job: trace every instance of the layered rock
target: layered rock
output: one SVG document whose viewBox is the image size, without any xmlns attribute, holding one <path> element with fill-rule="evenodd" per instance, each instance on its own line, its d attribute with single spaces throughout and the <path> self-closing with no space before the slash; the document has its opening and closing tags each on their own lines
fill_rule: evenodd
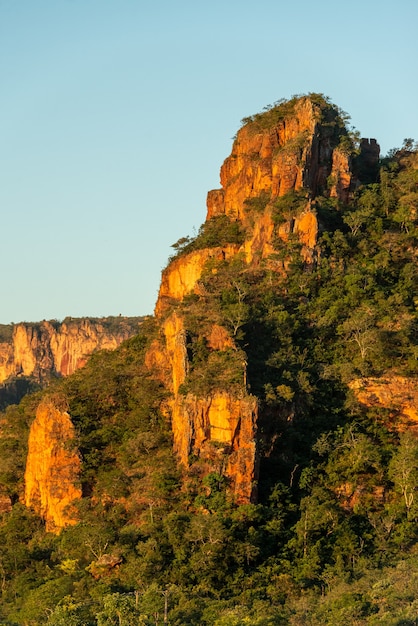
<svg viewBox="0 0 418 626">
<path fill-rule="evenodd" d="M 314 197 L 327 189 L 327 179 L 331 174 L 338 175 L 339 161 L 333 162 L 333 153 L 340 139 L 339 135 L 334 132 L 334 128 L 324 124 L 320 107 L 308 96 L 296 100 L 291 109 L 280 116 L 279 109 L 276 122 L 273 117 L 271 124 L 260 116 L 256 116 L 240 129 L 234 142 L 231 155 L 226 159 L 221 169 L 221 190 L 209 192 L 207 202 L 207 219 L 222 213 L 241 218 L 245 216 L 245 203 L 248 198 L 258 197 L 264 191 L 273 198 L 280 197 L 292 191 L 306 190 L 308 195 Z M 271 111 L 266 114 L 274 116 Z"/>
<path fill-rule="evenodd" d="M 373 407 L 387 409 L 389 412 L 389 420 L 386 425 L 395 429 L 418 429 L 418 386 L 416 378 L 409 378 L 395 374 L 389 377 L 358 379 L 349 384 L 359 402 L 368 407 Z"/>
<path fill-rule="evenodd" d="M 13 326 L 10 340 L 0 342 L 0 383 L 17 376 L 32 377 L 40 380 L 51 374 L 67 376 L 86 363 L 88 356 L 94 352 L 101 349 L 114 350 L 120 343 L 138 332 L 140 318 L 121 318 L 105 318 L 97 320 L 88 318 L 64 320 L 62 323 L 47 321 L 34 324 L 22 323 Z"/>
<path fill-rule="evenodd" d="M 232 491 L 237 502 L 244 503 L 255 501 L 257 494 L 258 464 L 256 441 L 258 410 L 258 404 L 256 398 L 249 395 L 239 398 L 228 392 L 215 392 L 204 398 L 200 398 L 188 393 L 185 397 L 177 396 L 172 409 L 172 426 L 174 441 L 174 449 L 183 464 L 188 467 L 190 455 L 197 456 L 210 462 L 212 469 L 224 474 L 230 481 Z"/>
<path fill-rule="evenodd" d="M 45 520 L 47 532 L 58 532 L 66 526 L 76 523 L 77 518 L 74 506 L 75 502 L 81 498 L 81 488 L 78 482 L 80 471 L 80 460 L 77 450 L 73 447 L 74 433 L 74 428 L 68 412 L 58 407 L 51 401 L 44 401 L 38 407 L 35 419 L 31 425 L 28 443 L 28 453 L 25 474 L 25 489 L 24 500 L 27 507 L 31 508 L 41 517 Z"/>
<path fill-rule="evenodd" d="M 144 360 L 154 377 L 159 379 L 171 394 L 162 409 L 171 420 L 175 453 L 187 469 L 197 464 L 199 470 L 221 473 L 229 479 L 230 491 L 239 503 L 255 501 L 257 492 L 262 416 L 259 403 L 248 387 L 246 355 L 239 345 L 237 331 L 218 313 L 205 309 L 207 281 L 223 266 L 237 262 L 252 270 L 267 268 L 284 276 L 287 268 L 286 245 L 296 240 L 300 245 L 302 257 L 306 263 L 315 264 L 319 228 L 316 207 L 320 197 L 335 198 L 335 203 L 346 203 L 358 183 L 353 171 L 350 139 L 337 109 L 320 96 L 309 96 L 295 99 L 248 119 L 238 132 L 231 153 L 220 169 L 221 189 L 208 192 L 206 225 L 218 219 L 238 225 L 243 239 L 224 232 L 220 240 L 197 238 L 181 250 L 163 272 L 155 313 L 160 333 L 153 340 Z M 42 407 L 32 427 L 26 477 L 26 502 L 43 516 L 52 531 L 74 522 L 75 516 L 65 508 L 81 495 L 76 484 L 78 456 L 66 457 L 64 441 L 72 437 L 71 422 L 65 411 Z M 113 348 L 119 339 L 105 335 L 99 340 L 97 332 L 86 323 L 74 334 L 69 327 L 57 329 L 46 321 L 39 331 L 29 331 L 24 325 L 15 331 L 13 343 L 0 345 L 0 370 L 7 377 L 11 372 L 32 375 L 51 368 L 59 374 L 68 375 L 83 363 L 86 355 L 98 348 Z M 67 479 L 69 499 L 54 485 L 50 466 L 63 467 L 63 485 Z M 374 159 L 377 143 L 368 141 L 363 145 Z M 221 385 L 206 383 L 210 364 L 212 375 Z M 196 365 L 195 351 L 200 349 L 203 366 Z M 45 462 L 39 452 L 42 444 L 48 450 Z M 39 341 L 39 333 L 48 339 Z M 53 430 L 54 419 L 59 436 Z"/>
<path fill-rule="evenodd" d="M 222 165 L 220 175 L 222 188 L 208 192 L 206 222 L 225 216 L 241 225 L 245 235 L 241 244 L 223 242 L 219 245 L 190 247 L 172 260 L 163 272 L 155 313 L 161 324 L 161 337 L 154 342 L 147 355 L 147 364 L 173 394 L 170 408 L 175 450 L 184 466 L 188 466 L 192 457 L 204 460 L 214 469 L 221 467 L 224 474 L 229 477 L 232 491 L 239 502 L 247 502 L 255 499 L 258 470 L 257 427 L 259 420 L 258 400 L 250 394 L 247 387 L 247 364 L 244 360 L 241 365 L 242 384 L 230 389 L 215 389 L 201 394 L 188 390 L 187 383 L 193 356 L 189 353 L 187 316 L 179 306 L 189 294 L 200 300 L 204 295 L 201 279 L 209 263 L 229 261 L 240 256 L 250 267 L 268 263 L 273 270 L 286 272 L 286 260 L 277 261 L 277 239 L 285 245 L 292 235 L 302 244 L 302 256 L 307 263 L 314 263 L 319 226 L 315 206 L 317 196 L 335 197 L 337 202 L 346 203 L 357 182 L 352 170 L 350 139 L 337 109 L 319 96 L 308 96 L 295 99 L 248 119 L 238 132 L 230 155 Z M 238 349 L 234 337 L 221 326 L 215 324 L 211 331 L 202 327 L 196 331 L 212 356 Z"/>
<path fill-rule="evenodd" d="M 258 469 L 256 453 L 257 400 L 245 392 L 245 384 L 239 398 L 235 394 L 222 391 L 216 391 L 204 397 L 199 397 L 192 393 L 181 393 L 181 387 L 186 380 L 189 366 L 188 354 L 186 345 L 187 335 L 183 317 L 174 311 L 162 324 L 163 340 L 154 342 L 146 357 L 147 365 L 166 385 L 172 393 L 173 400 L 170 404 L 174 449 L 183 465 L 188 467 L 190 455 L 206 459 L 218 471 L 221 465 L 225 475 L 230 478 L 233 492 L 238 502 L 248 502 L 255 498 Z M 222 351 L 231 348 L 235 343 L 223 327 L 213 325 L 207 338 L 209 348 L 213 351 Z"/>
<path fill-rule="evenodd" d="M 190 293 L 198 293 L 198 283 L 206 261 L 216 255 L 228 259 L 242 251 L 248 263 L 270 258 L 274 250 L 272 243 L 276 235 L 285 241 L 294 233 L 303 245 L 302 253 L 306 261 L 313 261 L 319 226 L 315 209 L 315 199 L 319 196 L 330 196 L 345 204 L 358 183 L 352 167 L 352 153 L 349 137 L 338 116 L 338 111 L 320 98 L 305 96 L 286 103 L 281 113 L 281 106 L 248 119 L 247 123 L 238 131 L 231 154 L 223 163 L 220 174 L 221 189 L 208 191 L 206 221 L 224 214 L 242 223 L 248 235 L 242 246 L 224 246 L 218 249 L 197 250 L 173 260 L 163 272 L 160 290 L 155 311 L 159 316 L 170 299 L 181 300 Z M 274 220 L 275 203 L 278 199 L 293 193 L 299 194 L 298 212 L 287 214 L 279 227 Z M 365 161 L 376 163 L 380 148 L 375 140 L 362 140 L 361 148 Z"/>
</svg>

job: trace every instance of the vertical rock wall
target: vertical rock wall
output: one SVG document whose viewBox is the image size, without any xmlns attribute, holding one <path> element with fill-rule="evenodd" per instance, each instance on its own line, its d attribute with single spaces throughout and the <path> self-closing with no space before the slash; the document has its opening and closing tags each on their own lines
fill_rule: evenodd
<svg viewBox="0 0 418 626">
<path fill-rule="evenodd" d="M 21 323 L 14 326 L 11 341 L 0 343 L 0 384 L 11 377 L 22 376 L 40 379 L 50 374 L 69 375 L 85 364 L 89 355 L 98 350 L 104 349 L 113 350 L 122 342 L 138 332 L 141 318 L 121 318 L 118 325 L 119 317 L 111 330 L 104 322 L 83 318 L 61 323 L 54 323 L 46 321 L 35 324 Z"/>
<path fill-rule="evenodd" d="M 186 344 L 188 328 L 179 305 L 189 293 L 202 298 L 200 279 L 209 259 L 231 260 L 239 254 L 251 267 L 266 261 L 279 271 L 285 271 L 286 263 L 270 262 L 275 249 L 275 236 L 286 242 L 294 234 L 302 245 L 302 256 L 307 263 L 314 263 L 319 225 L 314 208 L 315 198 L 319 195 L 335 197 L 339 202 L 346 202 L 356 183 L 347 149 L 347 133 L 338 117 L 338 111 L 323 101 L 307 96 L 296 100 L 287 108 L 251 118 L 238 132 L 230 155 L 223 163 L 220 174 L 222 188 L 207 193 L 207 220 L 225 215 L 241 224 L 246 234 L 244 244 L 199 249 L 175 258 L 164 271 L 155 311 L 157 318 L 161 320 L 161 339 L 154 343 L 147 356 L 148 364 L 174 395 L 171 404 L 172 426 L 175 450 L 184 466 L 188 466 L 190 455 L 205 459 L 215 467 L 222 466 L 224 474 L 229 477 L 232 491 L 239 502 L 251 501 L 255 496 L 259 462 L 257 444 L 258 402 L 246 389 L 246 363 L 243 372 L 243 384 L 239 391 L 213 391 L 204 397 L 182 392 L 181 386 L 187 379 L 189 364 Z M 287 194 L 297 194 L 298 208 L 296 213 L 287 215 L 279 226 L 274 221 L 275 202 Z M 207 331 L 204 339 L 211 350 L 223 350 L 224 346 L 211 343 Z M 233 337 L 228 337 L 229 347 L 234 346 Z"/>
<path fill-rule="evenodd" d="M 74 428 L 69 415 L 66 411 L 58 408 L 51 402 L 43 402 L 38 407 L 35 420 L 31 425 L 28 444 L 28 453 L 25 474 L 25 505 L 31 508 L 45 520 L 47 531 L 58 532 L 66 526 L 76 523 L 76 513 L 73 505 L 81 496 L 81 488 L 78 484 L 80 469 L 80 458 L 74 446 Z"/>
</svg>

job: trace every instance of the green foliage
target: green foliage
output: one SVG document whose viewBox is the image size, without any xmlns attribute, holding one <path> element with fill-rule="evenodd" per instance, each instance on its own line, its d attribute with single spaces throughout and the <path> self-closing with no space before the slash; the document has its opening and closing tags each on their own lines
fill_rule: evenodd
<svg viewBox="0 0 418 626">
<path fill-rule="evenodd" d="M 316 263 L 307 264 L 301 259 L 299 242 L 290 240 L 271 258 L 248 265 L 243 258 L 209 260 L 196 293 L 177 306 L 184 319 L 188 372 L 182 390 L 205 398 L 220 390 L 231 391 L 236 397 L 255 396 L 258 403 L 257 442 L 259 458 L 258 503 L 241 505 L 231 500 L 224 454 L 235 455 L 234 445 L 205 441 L 212 460 L 192 458 L 188 469 L 178 467 L 172 451 L 167 392 L 144 364 L 146 349 L 160 334 L 153 319 L 143 321 L 140 334 L 115 351 L 98 354 L 73 376 L 50 385 L 45 394 L 68 409 L 76 427 L 76 446 L 81 451 L 83 498 L 78 506 L 79 521 L 56 536 L 46 533 L 41 521 L 21 505 L 27 434 L 39 397 L 29 398 L 1 414 L 0 463 L 1 494 L 7 504 L 0 520 L 0 623 L 29 625 L 186 624 L 332 625 L 344 623 L 362 626 L 416 624 L 418 584 L 417 525 L 418 440 L 413 432 L 399 433 L 396 411 L 359 405 L 347 383 L 366 376 L 417 375 L 417 156 L 410 142 L 386 160 L 377 181 L 359 188 L 347 207 L 331 199 L 317 198 L 315 209 L 322 224 Z M 224 217 L 209 222 L 193 243 L 186 239 L 177 246 L 182 251 L 243 242 L 236 223 Z M 305 209 L 306 197 L 294 194 L 282 198 L 273 209 L 276 223 Z M 310 94 L 331 134 L 345 122 L 343 114 Z M 247 211 L 263 211 L 270 198 L 262 197 L 248 200 Z M 266 123 L 276 123 L 295 106 L 291 103 L 267 116 Z"/>
<path fill-rule="evenodd" d="M 12 339 L 13 336 L 14 326 L 13 324 L 0 324 L 0 343 L 10 343 Z"/>
<path fill-rule="evenodd" d="M 194 251 L 207 248 L 224 246 L 228 244 L 236 244 L 241 245 L 245 240 L 245 234 L 240 223 L 231 219 L 226 215 L 219 215 L 207 220 L 200 228 L 197 236 L 193 238 L 187 237 L 182 238 L 172 245 L 176 252 L 175 257 L 170 257 L 172 259 Z"/>
<path fill-rule="evenodd" d="M 244 125 L 248 125 L 253 132 L 260 132 L 263 130 L 271 128 L 282 122 L 294 114 L 295 107 L 302 97 L 301 95 L 295 95 L 288 99 L 282 99 L 272 104 L 265 107 L 262 112 L 244 118 L 240 121 Z M 317 111 L 317 115 L 323 124 L 345 128 L 345 124 L 349 119 L 348 115 L 340 109 L 331 103 L 330 99 L 322 94 L 316 93 L 310 93 L 303 97 L 311 101 Z"/>
<path fill-rule="evenodd" d="M 271 197 L 269 193 L 265 191 L 260 194 L 261 195 L 256 196 L 248 197 L 244 202 L 246 209 L 259 213 L 263 212 L 269 202 Z"/>
<path fill-rule="evenodd" d="M 292 191 L 276 199 L 273 206 L 272 218 L 275 224 L 279 225 L 291 219 L 299 216 L 306 209 L 308 201 L 306 191 L 302 190 L 303 191 Z"/>
</svg>

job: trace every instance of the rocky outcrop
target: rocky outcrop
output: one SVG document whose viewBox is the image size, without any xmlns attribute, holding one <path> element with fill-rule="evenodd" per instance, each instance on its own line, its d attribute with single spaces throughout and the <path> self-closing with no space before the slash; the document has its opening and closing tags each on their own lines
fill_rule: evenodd
<svg viewBox="0 0 418 626">
<path fill-rule="evenodd" d="M 268 125 L 268 118 L 252 119 L 239 130 L 233 145 L 231 154 L 222 165 L 220 177 L 222 189 L 215 192 L 209 192 L 207 202 L 207 219 L 222 213 L 243 219 L 245 213 L 245 204 L 248 199 L 256 197 L 264 192 L 273 198 L 280 197 L 293 190 L 297 191 L 304 188 L 314 195 L 325 187 L 327 176 L 331 173 L 332 159 L 332 139 L 320 123 L 320 110 L 309 97 L 298 99 L 290 110 Z"/>
<path fill-rule="evenodd" d="M 74 504 L 81 496 L 81 488 L 78 484 L 80 469 L 80 459 L 76 450 L 73 446 L 74 434 L 74 428 L 69 415 L 63 408 L 58 408 L 53 401 L 44 401 L 38 407 L 35 419 L 31 426 L 28 443 L 28 453 L 25 474 L 25 491 L 24 500 L 27 507 L 31 508 L 45 520 L 47 531 L 56 533 L 66 526 L 76 523 L 77 519 Z"/>
<path fill-rule="evenodd" d="M 184 466 L 188 466 L 190 454 L 201 458 L 209 462 L 214 470 L 224 474 L 230 481 L 232 491 L 238 503 L 246 503 L 255 500 L 257 492 L 258 463 L 256 444 L 258 407 L 256 398 L 248 395 L 240 399 L 227 392 L 218 392 L 202 399 L 190 394 L 184 396 L 177 395 L 172 410 L 172 426 L 174 442 L 174 449 Z"/>
<path fill-rule="evenodd" d="M 22 323 L 14 325 L 9 339 L 0 343 L 0 384 L 13 377 L 32 377 L 40 381 L 52 374 L 67 376 L 86 363 L 87 356 L 100 349 L 114 350 L 122 341 L 137 333 L 141 318 L 128 318 L 120 317 L 115 318 L 91 319 L 87 318 L 77 319 L 67 319 L 60 323 L 53 321 L 45 321 L 38 323 Z"/>
<path fill-rule="evenodd" d="M 186 468 L 220 473 L 228 478 L 231 493 L 240 504 L 256 500 L 259 468 L 263 418 L 258 399 L 252 395 L 247 380 L 247 356 L 240 346 L 237 334 L 239 326 L 222 317 L 221 306 L 210 309 L 208 283 L 224 266 L 243 267 L 256 271 L 267 268 L 285 275 L 290 259 L 286 255 L 286 244 L 295 242 L 306 264 L 315 264 L 319 225 L 316 210 L 321 197 L 335 198 L 336 204 L 347 202 L 358 182 L 352 168 L 353 152 L 349 135 L 341 119 L 339 110 L 322 97 L 313 94 L 283 103 L 248 119 L 238 132 L 231 153 L 222 166 L 220 174 L 221 189 L 208 192 L 206 224 L 228 224 L 222 231 L 212 230 L 210 238 L 205 238 L 205 225 L 194 240 L 185 237 L 185 246 L 176 245 L 178 252 L 163 272 L 155 313 L 158 329 L 145 355 L 145 363 L 152 375 L 163 383 L 170 396 L 161 409 L 171 420 L 174 449 L 180 461 Z M 26 475 L 26 503 L 44 516 L 51 531 L 73 522 L 76 516 L 66 507 L 81 496 L 74 480 L 78 473 L 77 455 L 71 455 L 64 442 L 72 437 L 71 420 L 64 410 L 42 406 L 32 427 Z M 85 320 L 74 333 L 69 323 L 57 326 L 47 321 L 35 328 L 22 325 L 14 331 L 13 342 L 0 344 L 0 375 L 20 374 L 41 376 L 45 370 L 67 375 L 82 365 L 87 355 L 96 349 L 115 347 L 124 337 L 103 333 Z M 53 466 L 62 468 L 62 484 L 67 484 L 68 498 L 53 481 Z M 377 143 L 367 142 L 366 149 L 376 149 Z M 42 445 L 47 452 L 43 460 L 40 452 Z M 234 269 L 227 279 L 234 283 Z M 231 225 L 238 225 L 238 229 L 227 229 Z"/>
<path fill-rule="evenodd" d="M 171 301 L 181 301 L 185 296 L 194 292 L 198 292 L 198 282 L 207 261 L 214 258 L 223 259 L 232 257 L 237 254 L 239 250 L 239 246 L 229 245 L 222 248 L 208 248 L 194 251 L 186 256 L 174 259 L 162 273 L 162 275 L 158 298 L 155 309 L 155 315 L 160 316 L 169 306 Z"/>
<path fill-rule="evenodd" d="M 231 154 L 223 163 L 220 174 L 221 189 L 208 191 L 206 221 L 223 214 L 242 223 L 248 234 L 242 246 L 227 246 L 198 250 L 174 259 L 163 272 L 161 285 L 155 311 L 159 316 L 171 299 L 182 300 L 186 295 L 198 291 L 198 281 L 208 259 L 216 256 L 228 259 L 242 251 L 248 263 L 270 258 L 274 250 L 272 243 L 276 235 L 286 241 L 291 234 L 296 234 L 303 245 L 302 254 L 306 261 L 313 261 L 319 226 L 315 209 L 315 199 L 319 196 L 330 196 L 345 204 L 359 182 L 353 171 L 350 139 L 338 116 L 338 111 L 319 98 L 307 96 L 295 99 L 281 106 L 248 119 L 246 124 L 238 131 Z M 277 199 L 296 192 L 299 198 L 297 209 L 289 209 L 279 225 L 275 224 L 274 215 Z M 360 147 L 365 161 L 375 163 L 380 149 L 375 140 L 363 140 Z"/>
<path fill-rule="evenodd" d="M 215 392 L 203 397 L 199 397 L 192 393 L 182 393 L 181 387 L 184 383 L 188 374 L 189 362 L 187 347 L 187 332 L 184 319 L 176 310 L 162 323 L 162 339 L 153 343 L 146 356 L 147 365 L 165 384 L 172 393 L 170 408 L 174 449 L 183 466 L 189 466 L 189 456 L 202 458 L 215 470 L 220 471 L 230 479 L 232 492 L 238 502 L 249 502 L 255 499 L 258 468 L 256 452 L 257 400 L 245 392 L 245 384 L 239 398 L 235 393 Z M 208 347 L 213 351 L 223 351 L 231 348 L 235 344 L 226 329 L 215 324 L 210 327 L 207 339 Z M 243 363 L 243 372 L 245 376 L 245 368 Z"/>
<path fill-rule="evenodd" d="M 389 412 L 389 417 L 385 417 L 386 426 L 399 430 L 414 428 L 418 430 L 418 382 L 416 378 L 409 378 L 394 374 L 390 377 L 372 378 L 364 378 L 353 381 L 350 386 L 359 402 L 368 407 L 373 407 L 387 409 Z"/>
<path fill-rule="evenodd" d="M 232 491 L 239 502 L 252 501 L 255 496 L 259 462 L 257 444 L 258 402 L 247 390 L 247 363 L 242 361 L 242 385 L 229 389 L 214 390 L 200 395 L 186 388 L 193 357 L 188 348 L 189 328 L 187 318 L 180 305 L 187 295 L 204 299 L 201 278 L 209 263 L 229 261 L 239 256 L 250 266 L 267 265 L 279 272 L 286 272 L 286 259 L 277 260 L 277 241 L 287 242 L 291 237 L 296 237 L 302 245 L 302 257 L 308 264 L 315 261 L 319 226 L 315 208 L 319 196 L 335 197 L 338 202 L 347 202 L 358 181 L 353 173 L 351 141 L 337 110 L 322 97 L 313 95 L 294 99 L 247 119 L 234 140 L 231 154 L 222 165 L 220 174 L 221 188 L 208 192 L 206 222 L 224 216 L 240 224 L 245 235 L 242 244 L 200 245 L 187 249 L 172 260 L 163 272 L 155 313 L 161 327 L 160 339 L 154 341 L 146 357 L 147 365 L 172 393 L 170 407 L 175 450 L 184 466 L 189 466 L 191 458 L 200 458 L 229 477 Z M 221 325 L 214 323 L 211 330 L 202 327 L 196 331 L 211 354 L 237 350 L 234 338 Z"/>
</svg>

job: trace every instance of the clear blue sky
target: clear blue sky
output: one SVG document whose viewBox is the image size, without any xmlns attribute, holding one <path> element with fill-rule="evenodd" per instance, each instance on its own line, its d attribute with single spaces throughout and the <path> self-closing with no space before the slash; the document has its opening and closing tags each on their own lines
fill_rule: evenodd
<svg viewBox="0 0 418 626">
<path fill-rule="evenodd" d="M 415 0 L 287 1 L 271 0 L 0 0 L 0 130 L 1 282 L 0 323 L 83 316 L 152 314 L 162 271 L 172 250 L 169 246 L 185 235 L 192 235 L 205 219 L 207 190 L 219 187 L 219 170 L 242 118 L 281 98 L 312 91 L 322 92 L 351 115 L 353 125 L 364 137 L 376 137 L 385 153 L 408 137 L 418 138 L 418 39 L 416 35 L 418 4 Z"/>
</svg>

